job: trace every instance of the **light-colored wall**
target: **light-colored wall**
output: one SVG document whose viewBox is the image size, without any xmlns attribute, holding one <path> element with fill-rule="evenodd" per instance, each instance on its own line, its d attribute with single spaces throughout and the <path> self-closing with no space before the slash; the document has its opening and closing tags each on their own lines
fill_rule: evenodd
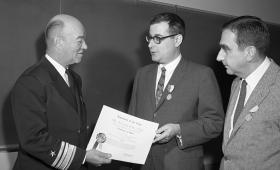
<svg viewBox="0 0 280 170">
<path fill-rule="evenodd" d="M 0 151 L 0 169 L 3 170 L 12 170 L 13 166 L 17 156 L 17 152 L 12 152 Z"/>
<path fill-rule="evenodd" d="M 280 24 L 280 12 L 279 8 L 280 4 L 280 0 L 147 0 L 145 1 L 157 2 L 175 5 L 191 8 L 218 13 L 223 14 L 234 16 L 247 15 L 254 15 L 261 18 L 265 21 L 272 23 Z"/>
</svg>

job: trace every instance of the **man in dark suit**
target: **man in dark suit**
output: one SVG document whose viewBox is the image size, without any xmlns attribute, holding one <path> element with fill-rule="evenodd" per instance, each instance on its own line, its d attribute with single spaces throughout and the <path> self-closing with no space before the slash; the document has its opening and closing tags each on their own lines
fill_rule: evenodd
<svg viewBox="0 0 280 170">
<path fill-rule="evenodd" d="M 252 16 L 241 16 L 230 21 L 223 26 L 220 42 L 221 48 L 216 59 L 225 65 L 228 74 L 237 76 L 232 85 L 230 98 L 225 121 L 223 141 L 223 150 L 224 156 L 222 160 L 220 169 L 231 170 L 243 169 L 265 170 L 276 170 L 280 169 L 280 81 L 280 68 L 273 60 L 267 57 L 267 51 L 270 41 L 269 31 L 267 25 L 259 18 Z"/>
<path fill-rule="evenodd" d="M 185 30 L 185 25 L 183 20 L 175 14 L 169 13 L 162 13 L 155 16 L 150 23 L 149 34 L 146 38 L 152 59 L 156 63 L 145 66 L 138 71 L 134 81 L 133 91 L 131 101 L 128 112 L 141 118 L 159 123 L 159 128 L 156 133 L 156 137 L 150 151 L 145 164 L 141 169 L 146 170 L 196 170 L 203 169 L 203 148 L 202 144 L 218 136 L 222 131 L 224 115 L 219 88 L 213 71 L 209 68 L 200 64 L 196 64 L 183 58 L 180 52 L 180 46 L 184 38 Z"/>
<path fill-rule="evenodd" d="M 99 166 L 105 163 L 110 163 L 110 154 L 103 153 L 93 149 L 94 150 L 85 151 L 90 133 L 87 121 L 85 103 L 83 102 L 81 89 L 82 83 L 80 76 L 69 68 L 70 65 L 81 61 L 83 55 L 83 51 L 87 49 L 85 41 L 85 31 L 83 26 L 78 19 L 68 15 L 61 14 L 56 16 L 51 19 L 46 28 L 45 35 L 47 47 L 45 55 L 40 62 L 27 69 L 18 79 L 12 91 L 11 98 L 12 110 L 15 122 L 19 140 L 19 146 L 18 157 L 14 166 L 14 170 L 40 170 L 63 169 L 75 170 L 87 167 L 82 165 L 88 162 Z"/>
</svg>

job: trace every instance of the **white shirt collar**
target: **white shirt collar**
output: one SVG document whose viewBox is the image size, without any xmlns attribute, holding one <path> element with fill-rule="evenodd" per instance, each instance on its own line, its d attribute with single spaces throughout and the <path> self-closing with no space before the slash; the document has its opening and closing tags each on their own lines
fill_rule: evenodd
<svg viewBox="0 0 280 170">
<path fill-rule="evenodd" d="M 179 63 L 181 59 L 182 55 L 181 57 L 181 53 L 179 56 L 169 63 L 165 65 L 161 64 L 160 63 L 158 69 L 162 69 L 160 68 L 165 67 L 166 71 L 169 72 L 173 72 Z"/>
<path fill-rule="evenodd" d="M 164 87 L 165 88 L 171 78 L 173 74 L 173 72 L 174 72 L 182 57 L 180 53 L 180 55 L 178 57 L 169 63 L 165 65 L 161 64 L 158 65 L 157 76 L 156 85 L 155 89 L 157 88 L 157 84 L 160 78 L 161 72 L 161 68 L 164 66 L 166 70 L 165 78 Z"/>
<path fill-rule="evenodd" d="M 47 59 L 55 68 L 64 79 L 65 75 L 64 77 L 65 73 L 66 69 L 60 64 L 52 58 L 47 54 L 45 54 L 45 56 Z"/>
<path fill-rule="evenodd" d="M 270 65 L 271 62 L 267 56 L 264 61 L 258 66 L 256 70 L 255 70 L 245 79 L 247 83 L 247 84 L 252 91 L 256 86 L 266 71 Z"/>
</svg>

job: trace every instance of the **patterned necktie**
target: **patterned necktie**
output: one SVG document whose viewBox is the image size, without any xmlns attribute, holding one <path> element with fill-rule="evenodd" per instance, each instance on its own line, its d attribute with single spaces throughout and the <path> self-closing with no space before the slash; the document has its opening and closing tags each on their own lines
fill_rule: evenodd
<svg viewBox="0 0 280 170">
<path fill-rule="evenodd" d="M 246 88 L 247 84 L 245 80 L 242 80 L 241 88 L 238 101 L 236 108 L 233 122 L 233 126 L 234 126 L 244 106 L 245 99 L 246 95 Z"/>
<path fill-rule="evenodd" d="M 163 66 L 161 69 L 161 72 L 162 70 L 160 78 L 158 82 L 156 92 L 156 97 L 155 95 L 156 99 L 156 106 L 157 106 L 160 100 L 163 93 L 165 78 L 165 74 L 166 70 Z"/>
</svg>

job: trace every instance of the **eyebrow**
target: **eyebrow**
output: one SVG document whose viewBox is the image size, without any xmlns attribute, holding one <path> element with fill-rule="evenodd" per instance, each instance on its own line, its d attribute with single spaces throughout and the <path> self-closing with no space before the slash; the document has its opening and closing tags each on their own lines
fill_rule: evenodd
<svg viewBox="0 0 280 170">
<path fill-rule="evenodd" d="M 153 36 L 150 34 L 148 35 L 151 37 L 160 37 L 165 35 L 157 34 L 156 34 Z"/>
<path fill-rule="evenodd" d="M 79 36 L 75 39 L 85 39 L 85 36 Z"/>
<path fill-rule="evenodd" d="M 224 49 L 225 50 L 229 50 L 230 49 L 227 45 L 223 44 L 219 44 L 220 48 Z"/>
</svg>

